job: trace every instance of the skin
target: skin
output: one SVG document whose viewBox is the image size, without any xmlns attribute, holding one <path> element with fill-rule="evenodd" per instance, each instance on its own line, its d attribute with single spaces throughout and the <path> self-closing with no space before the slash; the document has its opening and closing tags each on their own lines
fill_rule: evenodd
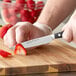
<svg viewBox="0 0 76 76">
<path fill-rule="evenodd" d="M 47 2 L 38 19 L 37 22 L 44 24 L 46 24 L 46 25 L 51 27 L 52 29 L 52 30 L 56 28 L 54 27 L 57 27 L 70 13 L 71 15 L 71 12 L 75 9 L 76 5 L 76 0 L 47 0 Z M 20 43 L 31 39 L 40 37 L 46 35 L 50 34 L 46 32 L 46 33 L 38 28 L 34 26 L 32 26 L 34 25 L 28 22 L 21 22 L 23 23 L 18 23 L 8 30 L 5 36 L 4 37 L 4 41 L 5 45 L 8 45 L 6 46 L 11 47 L 17 44 L 18 43 Z M 63 37 L 65 40 L 69 41 L 68 38 L 66 40 L 66 37 L 64 37 L 64 33 L 67 33 L 65 31 L 65 27 L 63 30 L 64 30 Z M 72 41 L 73 37 L 72 39 L 70 41 Z M 70 28 L 66 29 L 67 30 Z M 68 25 L 69 27 L 69 24 Z M 73 30 L 74 32 L 74 29 Z"/>
<path fill-rule="evenodd" d="M 70 13 L 71 15 L 71 13 L 76 7 L 76 0 L 48 0 L 42 12 L 37 21 L 41 23 L 49 25 L 52 29 L 52 30 L 56 28 L 54 27 L 57 27 Z"/>
</svg>

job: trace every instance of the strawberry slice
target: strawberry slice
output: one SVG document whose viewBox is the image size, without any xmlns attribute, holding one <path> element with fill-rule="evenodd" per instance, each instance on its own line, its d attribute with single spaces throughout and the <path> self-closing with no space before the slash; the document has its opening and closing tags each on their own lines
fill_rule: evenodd
<svg viewBox="0 0 76 76">
<path fill-rule="evenodd" d="M 12 27 L 14 25 L 8 24 L 0 28 L 0 36 L 3 40 L 4 35 L 7 33 L 8 29 Z"/>
<path fill-rule="evenodd" d="M 35 1 L 31 0 L 27 0 L 27 7 L 32 10 L 36 9 L 35 8 Z"/>
<path fill-rule="evenodd" d="M 14 54 L 26 55 L 27 51 L 26 50 L 21 44 L 17 44 L 14 51 Z"/>
<path fill-rule="evenodd" d="M 0 50 L 0 54 L 1 56 L 6 58 L 7 57 L 11 56 L 12 54 L 1 49 Z"/>
</svg>

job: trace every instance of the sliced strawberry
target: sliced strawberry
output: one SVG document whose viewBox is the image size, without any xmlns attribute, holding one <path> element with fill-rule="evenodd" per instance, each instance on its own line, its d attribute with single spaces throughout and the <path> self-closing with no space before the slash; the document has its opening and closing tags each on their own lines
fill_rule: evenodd
<svg viewBox="0 0 76 76">
<path fill-rule="evenodd" d="M 0 54 L 1 56 L 6 58 L 7 57 L 11 56 L 12 54 L 1 49 L 0 50 Z"/>
<path fill-rule="evenodd" d="M 14 54 L 26 55 L 27 51 L 26 50 L 21 44 L 17 44 L 14 51 Z"/>
<path fill-rule="evenodd" d="M 36 9 L 35 8 L 35 1 L 31 0 L 27 0 L 27 7 L 32 10 Z"/>
<path fill-rule="evenodd" d="M 8 29 L 12 27 L 14 25 L 8 24 L 0 28 L 0 36 L 3 40 L 4 35 L 7 33 Z"/>
</svg>

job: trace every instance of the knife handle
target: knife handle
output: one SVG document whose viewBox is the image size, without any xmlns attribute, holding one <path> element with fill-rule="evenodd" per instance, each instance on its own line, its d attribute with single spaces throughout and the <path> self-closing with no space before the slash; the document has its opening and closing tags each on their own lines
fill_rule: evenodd
<svg viewBox="0 0 76 76">
<path fill-rule="evenodd" d="M 55 39 L 60 38 L 62 38 L 63 31 L 59 32 L 54 34 L 55 38 Z"/>
</svg>

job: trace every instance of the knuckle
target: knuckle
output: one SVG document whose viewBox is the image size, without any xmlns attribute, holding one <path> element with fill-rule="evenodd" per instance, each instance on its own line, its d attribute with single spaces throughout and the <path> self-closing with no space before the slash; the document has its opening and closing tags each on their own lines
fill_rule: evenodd
<svg viewBox="0 0 76 76">
<path fill-rule="evenodd" d="M 14 25 L 16 26 L 20 26 L 24 25 L 31 24 L 30 22 L 19 22 Z"/>
<path fill-rule="evenodd" d="M 16 28 L 15 32 L 16 30 L 16 33 L 20 33 L 21 31 L 21 27 L 17 27 L 19 28 Z"/>
<path fill-rule="evenodd" d="M 7 32 L 8 33 L 12 33 L 14 30 L 14 28 L 10 28 Z"/>
</svg>

